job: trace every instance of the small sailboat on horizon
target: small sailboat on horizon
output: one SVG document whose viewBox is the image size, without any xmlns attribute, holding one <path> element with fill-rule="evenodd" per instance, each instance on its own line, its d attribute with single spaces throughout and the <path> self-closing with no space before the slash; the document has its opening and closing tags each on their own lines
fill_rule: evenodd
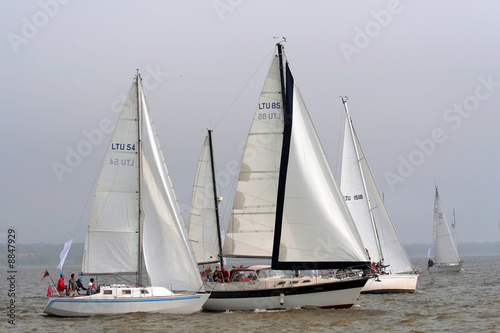
<svg viewBox="0 0 500 333">
<path fill-rule="evenodd" d="M 151 312 L 181 314 L 189 314 L 199 311 L 209 295 L 203 291 L 203 287 L 187 236 L 187 232 L 182 217 L 145 96 L 139 72 L 135 78 L 107 149 L 95 194 L 87 230 L 81 271 L 83 275 L 102 276 L 103 280 L 116 281 L 111 284 L 101 286 L 96 294 L 69 297 L 49 296 L 44 313 L 62 317 L 86 317 L 94 315 L 107 315 L 137 312 Z M 134 280 L 136 284 L 120 284 L 116 282 Z"/>
<path fill-rule="evenodd" d="M 434 251 L 434 260 L 429 258 L 427 268 L 430 273 L 437 272 L 459 272 L 462 268 L 462 261 L 459 256 L 455 236 L 455 215 L 453 212 L 453 222 L 451 226 L 448 224 L 439 195 L 437 185 L 435 188 L 435 195 L 433 221 Z"/>
<path fill-rule="evenodd" d="M 380 193 L 357 135 L 347 106 L 347 98 L 342 96 L 342 101 L 346 115 L 346 120 L 344 134 L 341 182 L 341 191 L 366 248 L 378 276 L 369 279 L 361 292 L 368 293 L 415 292 L 419 276 L 412 264 L 400 239 Z"/>
<path fill-rule="evenodd" d="M 368 278 L 355 274 L 349 278 L 340 279 L 320 273 L 346 268 L 368 266 L 369 261 L 356 228 L 344 203 L 311 120 L 283 52 L 282 44 L 277 43 L 277 54 L 273 59 L 257 105 L 240 168 L 230 221 L 221 252 L 209 256 L 256 263 L 253 265 L 233 270 L 233 278 L 229 283 L 205 282 L 205 289 L 212 293 L 202 309 L 219 311 L 232 310 L 282 309 L 312 306 L 327 308 L 351 308 Z M 208 237 L 217 251 L 219 235 Z M 204 241 L 190 231 L 190 241 L 200 243 Z M 213 197 L 206 202 L 216 202 Z M 317 274 L 309 274 L 312 269 Z M 217 228 L 211 227 L 215 233 Z"/>
</svg>

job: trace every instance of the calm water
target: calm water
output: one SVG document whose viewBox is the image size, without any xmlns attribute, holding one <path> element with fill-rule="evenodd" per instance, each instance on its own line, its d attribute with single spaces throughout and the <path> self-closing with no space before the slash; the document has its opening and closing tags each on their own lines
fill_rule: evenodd
<svg viewBox="0 0 500 333">
<path fill-rule="evenodd" d="M 227 332 L 293 332 L 297 331 L 320 332 L 500 332 L 500 257 L 464 257 L 464 271 L 459 273 L 436 273 L 431 275 L 425 270 L 426 258 L 413 261 L 422 268 L 416 294 L 361 295 L 353 308 L 345 310 L 303 309 L 280 311 L 242 312 L 213 313 L 202 312 L 191 315 L 131 314 L 118 316 L 100 316 L 82 319 L 64 319 L 45 316 L 42 312 L 46 301 L 45 295 L 49 281 L 41 279 L 44 271 L 44 267 L 19 267 L 16 272 L 15 293 L 16 314 L 15 326 L 8 324 L 8 306 L 11 299 L 6 292 L 10 285 L 5 276 L 7 271 L 5 266 L 0 267 L 3 286 L 1 287 L 2 313 L 1 332 L 7 328 L 22 332 L 86 332 L 91 331 L 124 332 L 149 331 L 176 332 L 213 332 L 220 328 Z M 58 270 L 54 268 L 49 271 L 55 280 Z"/>
</svg>

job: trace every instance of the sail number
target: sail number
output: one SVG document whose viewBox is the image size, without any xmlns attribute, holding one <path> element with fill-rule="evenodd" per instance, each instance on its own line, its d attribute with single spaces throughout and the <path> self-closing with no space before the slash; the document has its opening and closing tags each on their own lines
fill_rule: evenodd
<svg viewBox="0 0 500 333">
<path fill-rule="evenodd" d="M 357 194 L 359 195 L 355 195 L 353 196 L 354 200 L 361 200 L 363 199 L 363 195 L 361 194 Z M 344 196 L 344 200 L 347 201 L 351 201 L 351 196 Z"/>
<path fill-rule="evenodd" d="M 280 109 L 281 107 L 281 103 L 279 102 L 274 102 L 272 103 L 259 103 L 258 106 L 259 110 L 268 109 Z"/>
<path fill-rule="evenodd" d="M 258 113 L 258 118 L 259 120 L 263 120 L 270 119 L 268 120 L 276 119 L 280 119 L 281 115 L 279 112 L 265 112 L 263 113 Z M 265 110 L 280 109 L 281 107 L 281 103 L 279 102 L 275 102 L 271 103 L 259 103 L 258 105 L 258 109 L 261 110 Z"/>
<path fill-rule="evenodd" d="M 128 144 L 116 143 L 112 143 L 111 146 L 111 150 L 128 151 L 135 151 L 136 145 L 134 144 Z"/>
<path fill-rule="evenodd" d="M 129 166 L 134 166 L 135 164 L 135 160 L 131 159 L 120 159 L 114 158 L 116 159 L 110 159 L 110 163 L 109 164 L 118 166 L 119 165 L 128 167 Z"/>
</svg>

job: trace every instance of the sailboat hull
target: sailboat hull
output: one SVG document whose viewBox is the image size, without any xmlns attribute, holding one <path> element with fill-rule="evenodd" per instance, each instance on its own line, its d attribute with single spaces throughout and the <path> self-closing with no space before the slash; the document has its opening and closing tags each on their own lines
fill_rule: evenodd
<svg viewBox="0 0 500 333">
<path fill-rule="evenodd" d="M 51 315 L 62 317 L 89 317 L 95 315 L 107 315 L 140 312 L 171 313 L 174 314 L 188 314 L 198 312 L 209 297 L 208 293 L 178 294 L 170 293 L 169 295 L 159 296 L 153 296 L 123 295 L 122 297 L 119 289 L 118 292 L 110 295 L 101 292 L 95 295 L 71 297 L 49 297 L 44 313 Z"/>
<path fill-rule="evenodd" d="M 457 272 L 461 271 L 462 267 L 462 263 L 457 263 L 455 264 L 436 264 L 433 266 L 428 268 L 428 270 L 430 273 L 441 272 Z"/>
<path fill-rule="evenodd" d="M 346 279 L 342 280 L 321 278 L 305 278 L 289 279 L 282 278 L 280 279 L 266 279 L 252 282 L 212 283 L 205 284 L 205 288 L 211 291 L 210 297 L 203 306 L 203 310 L 220 311 L 230 310 L 239 311 L 262 309 L 279 309 L 296 308 L 310 306 L 325 308 L 349 308 L 354 304 L 367 280 L 366 278 Z"/>
<path fill-rule="evenodd" d="M 365 285 L 361 291 L 361 293 L 370 294 L 396 293 L 403 292 L 414 292 L 416 289 L 418 278 L 418 274 L 388 274 L 384 275 L 379 275 L 378 277 L 370 278 Z"/>
</svg>

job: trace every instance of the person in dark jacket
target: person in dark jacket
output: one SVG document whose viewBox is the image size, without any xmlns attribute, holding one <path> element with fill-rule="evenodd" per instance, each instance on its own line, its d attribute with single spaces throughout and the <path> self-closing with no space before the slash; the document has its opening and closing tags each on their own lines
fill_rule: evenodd
<svg viewBox="0 0 500 333">
<path fill-rule="evenodd" d="M 77 286 L 77 290 L 78 294 L 80 294 L 80 290 L 86 290 L 88 289 L 84 287 L 82 283 L 82 279 L 81 278 L 77 278 L 79 279 L 76 282 Z"/>
</svg>

